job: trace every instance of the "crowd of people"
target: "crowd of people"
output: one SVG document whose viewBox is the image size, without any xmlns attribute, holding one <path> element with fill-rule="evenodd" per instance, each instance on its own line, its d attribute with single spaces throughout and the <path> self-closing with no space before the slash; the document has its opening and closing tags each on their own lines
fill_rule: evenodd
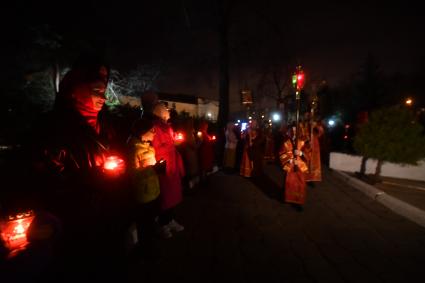
<svg viewBox="0 0 425 283">
<path fill-rule="evenodd" d="M 31 247 L 48 246 L 55 261 L 47 263 L 54 271 L 50 275 L 57 280 L 56 276 L 89 273 L 95 276 L 113 276 L 128 256 L 128 244 L 135 244 L 131 250 L 147 261 L 157 261 L 160 257 L 158 238 L 168 239 L 185 228 L 178 221 L 175 208 L 182 202 L 184 188 L 194 188 L 197 179 L 202 184 L 206 182 L 215 165 L 215 136 L 210 133 L 208 121 L 201 121 L 196 127 L 193 118 L 186 119 L 178 134 L 170 122 L 170 111 L 159 99 L 155 92 L 149 91 L 140 96 L 144 114 L 132 123 L 124 143 L 121 130 L 111 125 L 104 107 L 110 72 L 109 66 L 97 57 L 82 57 L 62 79 L 53 110 L 45 115 L 35 123 L 33 134 L 35 138 L 24 145 L 29 161 L 23 179 L 31 181 L 32 189 L 27 190 L 32 207 L 37 213 L 28 235 Z M 308 118 L 303 123 L 286 128 L 276 134 L 253 119 L 243 132 L 233 123 L 228 123 L 225 132 L 224 156 L 222 165 L 224 172 L 237 174 L 249 178 L 262 176 L 264 161 L 279 161 L 285 174 L 285 202 L 301 205 L 305 202 L 305 183 L 321 181 L 319 138 L 323 135 L 323 127 Z M 128 239 L 128 230 L 133 222 L 136 226 L 134 242 Z M 93 261 L 101 269 L 94 268 Z M 79 277 L 67 277 L 72 281 Z M 179 135 L 185 138 L 175 138 Z"/>
<path fill-rule="evenodd" d="M 324 127 L 320 121 L 315 121 L 310 118 L 310 113 L 306 113 L 304 119 L 296 125 L 295 121 L 289 125 L 283 124 L 279 130 L 275 131 L 267 124 L 261 125 L 255 120 L 251 120 L 245 130 L 241 131 L 237 124 L 228 123 L 225 133 L 226 140 L 223 165 L 223 169 L 228 172 L 233 172 L 237 171 L 242 176 L 248 178 L 256 178 L 260 177 L 264 174 L 263 169 L 265 162 L 277 161 L 284 173 L 283 201 L 294 204 L 297 209 L 301 211 L 305 200 L 305 188 L 307 184 L 314 188 L 314 182 L 321 182 L 321 151 L 323 155 L 324 133 Z"/>
</svg>

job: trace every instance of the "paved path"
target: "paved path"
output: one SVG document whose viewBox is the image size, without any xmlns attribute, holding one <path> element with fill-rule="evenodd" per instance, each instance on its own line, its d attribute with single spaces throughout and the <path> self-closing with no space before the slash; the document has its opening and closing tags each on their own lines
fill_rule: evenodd
<svg viewBox="0 0 425 283">
<path fill-rule="evenodd" d="M 281 202 L 279 188 L 280 172 L 275 166 L 266 166 L 268 177 L 254 182 L 236 175 L 226 175 L 220 172 L 212 176 L 209 185 L 187 196 L 178 210 L 178 219 L 187 229 L 171 239 L 161 241 L 163 259 L 159 264 L 134 263 L 129 270 L 133 282 L 360 282 L 405 282 L 418 278 L 413 282 L 418 282 L 425 278 L 425 229 L 390 211 L 326 171 L 323 182 L 308 190 L 307 203 L 303 212 L 297 212 L 290 206 Z"/>
</svg>

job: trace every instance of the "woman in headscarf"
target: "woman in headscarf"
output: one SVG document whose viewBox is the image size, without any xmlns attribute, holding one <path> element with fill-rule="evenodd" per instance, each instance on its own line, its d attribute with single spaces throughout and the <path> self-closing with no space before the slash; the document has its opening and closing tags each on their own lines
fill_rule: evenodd
<svg viewBox="0 0 425 283">
<path fill-rule="evenodd" d="M 99 272 L 91 264 L 94 260 L 101 261 L 108 273 L 102 271 L 101 274 L 108 274 L 118 266 L 114 264 L 124 250 L 121 240 L 122 232 L 120 225 L 124 223 L 121 212 L 124 206 L 125 184 L 123 176 L 123 160 L 116 157 L 117 167 L 106 167 L 112 153 L 108 145 L 110 137 L 108 125 L 102 123 L 100 116 L 106 100 L 105 96 L 109 75 L 109 68 L 103 61 L 94 57 L 82 57 L 62 79 L 53 110 L 39 123 L 36 129 L 32 153 L 36 181 L 42 189 L 37 192 L 44 203 L 43 207 L 60 219 L 63 229 L 63 259 L 75 258 L 79 256 L 81 260 L 74 262 L 73 271 L 84 273 L 89 272 Z M 63 268 L 67 268 L 69 263 L 59 261 Z"/>
</svg>

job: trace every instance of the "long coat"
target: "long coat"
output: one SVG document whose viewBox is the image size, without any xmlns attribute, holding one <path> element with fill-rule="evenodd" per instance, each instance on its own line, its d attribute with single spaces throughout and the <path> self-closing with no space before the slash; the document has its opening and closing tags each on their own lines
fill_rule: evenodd
<svg viewBox="0 0 425 283">
<path fill-rule="evenodd" d="M 160 190 L 160 206 L 162 210 L 168 209 L 174 207 L 182 201 L 182 185 L 181 180 L 185 173 L 183 162 L 181 156 L 177 150 L 174 141 L 174 133 L 170 125 L 158 119 L 159 120 L 154 120 L 155 136 L 152 142 L 152 144 L 155 150 L 155 157 L 157 161 L 164 159 L 166 163 L 166 174 L 159 174 Z"/>
</svg>

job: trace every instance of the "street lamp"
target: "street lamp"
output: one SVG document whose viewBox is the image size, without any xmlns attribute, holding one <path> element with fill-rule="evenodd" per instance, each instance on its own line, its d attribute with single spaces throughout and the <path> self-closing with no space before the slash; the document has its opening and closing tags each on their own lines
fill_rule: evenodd
<svg viewBox="0 0 425 283">
<path fill-rule="evenodd" d="M 273 121 L 275 121 L 276 122 L 281 120 L 281 117 L 279 113 L 274 113 L 272 116 Z"/>
</svg>

